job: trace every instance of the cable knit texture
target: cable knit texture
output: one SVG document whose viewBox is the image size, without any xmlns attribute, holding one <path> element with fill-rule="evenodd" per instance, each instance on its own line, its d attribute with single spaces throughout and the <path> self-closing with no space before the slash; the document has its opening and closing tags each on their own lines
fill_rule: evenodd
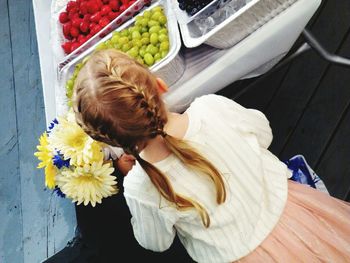
<svg viewBox="0 0 350 263">
<path fill-rule="evenodd" d="M 223 204 L 217 205 L 215 199 L 215 188 L 210 179 L 187 168 L 172 154 L 154 165 L 168 176 L 176 192 L 183 194 L 200 202 L 206 209 L 210 216 L 211 224 L 209 228 L 204 227 L 196 210 L 178 211 L 173 205 L 161 197 L 140 165 L 136 164 L 126 177 L 124 181 L 124 195 L 132 215 L 131 221 L 135 237 L 142 247 L 155 251 L 163 251 L 169 248 L 177 232 L 181 241 L 191 257 L 198 262 L 230 262 L 242 258 L 258 247 L 274 228 L 282 214 L 287 198 L 287 179 L 291 174 L 285 165 L 267 149 L 272 141 L 272 134 L 269 123 L 264 114 L 256 110 L 247 109 L 227 98 L 216 95 L 206 95 L 194 100 L 186 112 L 189 118 L 189 125 L 184 138 L 188 141 L 217 167 L 224 177 L 227 193 L 227 199 Z"/>
</svg>

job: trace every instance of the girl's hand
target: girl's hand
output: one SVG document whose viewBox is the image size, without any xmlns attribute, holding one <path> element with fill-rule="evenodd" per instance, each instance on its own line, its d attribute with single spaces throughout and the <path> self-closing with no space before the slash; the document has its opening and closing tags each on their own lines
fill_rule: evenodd
<svg viewBox="0 0 350 263">
<path fill-rule="evenodd" d="M 125 153 L 121 155 L 119 159 L 116 160 L 116 163 L 117 167 L 121 173 L 125 176 L 127 175 L 127 174 L 131 169 L 134 164 L 135 166 L 135 157 L 131 155 L 125 154 Z"/>
</svg>

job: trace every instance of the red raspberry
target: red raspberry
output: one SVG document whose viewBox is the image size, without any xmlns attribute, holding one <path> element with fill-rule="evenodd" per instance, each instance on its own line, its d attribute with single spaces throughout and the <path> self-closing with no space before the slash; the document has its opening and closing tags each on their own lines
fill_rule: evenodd
<svg viewBox="0 0 350 263">
<path fill-rule="evenodd" d="M 92 0 L 95 1 L 96 5 L 97 4 L 99 8 L 99 11 L 103 5 L 102 1 L 100 0 Z"/>
<path fill-rule="evenodd" d="M 71 22 L 72 22 L 72 26 L 78 28 L 79 28 L 82 21 L 82 19 L 78 18 L 73 18 Z"/>
<path fill-rule="evenodd" d="M 70 20 L 68 23 L 67 21 L 64 25 L 63 23 L 63 33 L 65 37 L 69 36 L 70 34 L 70 30 L 72 27 Z"/>
<path fill-rule="evenodd" d="M 90 33 L 91 31 L 95 26 L 96 25 L 98 24 L 95 23 L 90 23 L 89 25 Z"/>
<path fill-rule="evenodd" d="M 87 15 L 84 15 L 83 21 L 90 22 L 91 15 L 89 14 L 85 14 Z"/>
<path fill-rule="evenodd" d="M 63 23 L 61 24 L 68 22 L 69 18 L 68 17 L 68 13 L 66 12 L 61 12 L 59 15 L 59 19 L 60 23 Z"/>
<path fill-rule="evenodd" d="M 102 0 L 103 4 L 108 4 L 109 2 L 109 0 Z"/>
<path fill-rule="evenodd" d="M 109 21 L 108 17 L 102 17 L 100 21 L 99 20 L 99 25 L 103 28 L 109 24 L 110 20 Z"/>
<path fill-rule="evenodd" d="M 112 11 L 110 6 L 109 5 L 106 5 L 102 6 L 102 7 L 100 12 L 102 16 L 108 15 L 107 14 L 111 11 Z"/>
<path fill-rule="evenodd" d="M 88 12 L 91 14 L 93 14 L 99 11 L 99 7 L 97 3 L 93 1 L 89 1 L 87 4 L 88 8 Z"/>
<path fill-rule="evenodd" d="M 66 11 L 69 12 L 72 10 L 70 9 L 77 8 L 78 7 L 77 3 L 74 1 L 69 1 L 66 6 Z"/>
<path fill-rule="evenodd" d="M 75 38 L 79 36 L 79 29 L 75 27 L 71 27 L 70 31 L 70 35 Z"/>
<path fill-rule="evenodd" d="M 81 45 L 85 43 L 87 41 L 85 36 L 81 35 L 79 35 L 77 39 L 78 43 Z"/>
<path fill-rule="evenodd" d="M 71 45 L 71 52 L 72 52 L 78 48 L 80 46 L 78 42 L 73 42 Z"/>
<path fill-rule="evenodd" d="M 129 0 L 121 0 L 122 4 L 124 5 L 128 5 L 129 4 Z"/>
<path fill-rule="evenodd" d="M 97 24 L 91 29 L 90 33 L 93 35 L 94 35 L 99 32 L 102 28 L 99 24 Z"/>
<path fill-rule="evenodd" d="M 120 12 L 124 12 L 128 7 L 127 6 L 123 4 L 123 5 L 120 6 L 119 10 Z"/>
<path fill-rule="evenodd" d="M 91 15 L 90 20 L 91 21 L 97 23 L 101 20 L 102 17 L 100 12 L 96 12 L 95 14 Z"/>
<path fill-rule="evenodd" d="M 61 46 L 66 54 L 69 54 L 71 51 L 71 44 L 73 43 L 69 42 L 66 42 L 61 45 Z"/>
<path fill-rule="evenodd" d="M 110 0 L 109 4 L 110 8 L 114 11 L 119 11 L 119 2 L 116 0 Z"/>
<path fill-rule="evenodd" d="M 111 22 L 113 20 L 120 15 L 120 12 L 115 12 L 111 11 L 108 15 L 108 17 L 110 20 Z"/>
<path fill-rule="evenodd" d="M 88 12 L 88 2 L 81 2 L 80 6 L 79 10 L 80 8 L 80 14 L 86 15 Z"/>
<path fill-rule="evenodd" d="M 83 21 L 81 22 L 79 27 L 81 32 L 86 33 L 89 31 L 89 23 L 85 21 Z"/>
</svg>

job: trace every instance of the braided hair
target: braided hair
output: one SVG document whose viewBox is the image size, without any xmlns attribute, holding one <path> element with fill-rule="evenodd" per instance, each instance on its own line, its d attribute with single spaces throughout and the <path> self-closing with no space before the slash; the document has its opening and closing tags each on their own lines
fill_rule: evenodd
<svg viewBox="0 0 350 263">
<path fill-rule="evenodd" d="M 181 210 L 190 208 L 194 208 L 198 211 L 205 226 L 209 228 L 210 222 L 209 215 L 202 205 L 198 202 L 175 192 L 167 176 L 153 165 L 140 157 L 139 153 L 147 141 L 158 136 L 162 136 L 167 147 L 173 153 L 186 165 L 209 176 L 213 181 L 217 191 L 216 200 L 218 204 L 223 203 L 226 198 L 226 191 L 222 177 L 218 171 L 212 164 L 185 141 L 166 134 L 163 129 L 168 120 L 165 106 L 158 92 L 158 84 L 155 76 L 144 66 L 124 53 L 110 49 L 95 52 L 81 69 L 75 82 L 73 97 L 73 108 L 75 112 L 77 123 L 94 139 L 113 146 L 122 147 L 124 151 L 134 156 L 148 175 L 153 184 L 164 198 L 173 203 Z"/>
</svg>

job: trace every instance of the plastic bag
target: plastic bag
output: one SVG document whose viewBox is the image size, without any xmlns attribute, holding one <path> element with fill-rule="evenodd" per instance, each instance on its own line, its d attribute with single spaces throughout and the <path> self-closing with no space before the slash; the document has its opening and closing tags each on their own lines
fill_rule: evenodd
<svg viewBox="0 0 350 263">
<path fill-rule="evenodd" d="M 324 183 L 321 179 L 312 169 L 308 164 L 304 156 L 302 155 L 297 155 L 284 162 L 292 172 L 292 176 L 290 179 L 294 181 L 298 182 L 302 184 L 306 184 L 325 193 L 329 194 L 329 193 Z"/>
</svg>

